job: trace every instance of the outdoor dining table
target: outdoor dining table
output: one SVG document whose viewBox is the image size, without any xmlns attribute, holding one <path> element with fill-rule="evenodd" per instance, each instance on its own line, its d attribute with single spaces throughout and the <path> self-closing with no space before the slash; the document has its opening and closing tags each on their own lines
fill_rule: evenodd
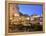
<svg viewBox="0 0 46 36">
<path fill-rule="evenodd" d="M 29 24 L 23 24 L 25 31 L 26 32 L 31 25 Z"/>
</svg>

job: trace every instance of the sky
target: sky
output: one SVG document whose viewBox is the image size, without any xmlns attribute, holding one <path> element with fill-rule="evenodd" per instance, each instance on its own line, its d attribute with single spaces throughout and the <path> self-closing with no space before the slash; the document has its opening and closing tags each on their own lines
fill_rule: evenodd
<svg viewBox="0 0 46 36">
<path fill-rule="evenodd" d="M 19 4 L 18 7 L 19 7 L 19 11 L 24 14 L 28 14 L 30 16 L 34 14 L 40 15 L 41 17 L 42 13 L 42 5 L 38 4 L 33 5 L 31 4 Z"/>
</svg>

